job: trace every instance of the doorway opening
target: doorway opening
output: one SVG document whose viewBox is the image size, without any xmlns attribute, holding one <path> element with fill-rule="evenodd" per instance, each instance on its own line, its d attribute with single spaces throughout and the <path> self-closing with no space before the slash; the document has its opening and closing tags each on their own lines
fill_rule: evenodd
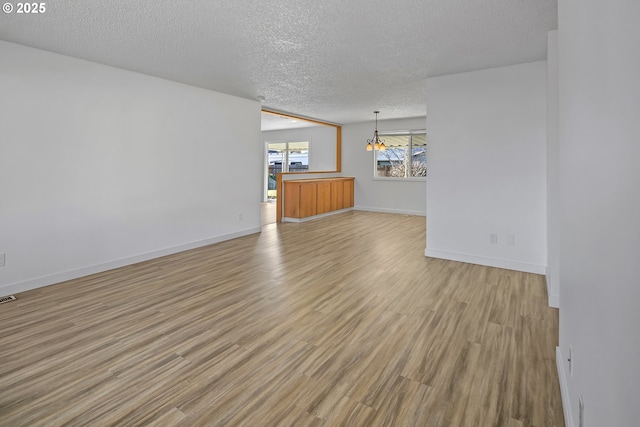
<svg viewBox="0 0 640 427">
<path fill-rule="evenodd" d="M 267 161 L 267 194 L 266 201 L 276 201 L 276 174 L 282 172 L 308 172 L 309 168 L 309 141 L 303 141 L 301 142 L 267 142 L 266 147 L 267 153 L 266 157 Z"/>
</svg>

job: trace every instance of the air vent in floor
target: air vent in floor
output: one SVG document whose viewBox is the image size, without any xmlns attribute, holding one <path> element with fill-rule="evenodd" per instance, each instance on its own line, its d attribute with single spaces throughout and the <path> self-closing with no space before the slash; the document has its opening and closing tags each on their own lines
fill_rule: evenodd
<svg viewBox="0 0 640 427">
<path fill-rule="evenodd" d="M 15 301 L 16 299 L 16 297 L 12 295 L 8 296 L 2 297 L 0 297 L 0 304 L 8 302 Z"/>
</svg>

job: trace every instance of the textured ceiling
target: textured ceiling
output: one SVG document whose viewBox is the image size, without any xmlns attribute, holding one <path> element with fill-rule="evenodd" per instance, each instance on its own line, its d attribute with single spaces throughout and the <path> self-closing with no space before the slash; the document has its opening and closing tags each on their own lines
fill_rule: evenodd
<svg viewBox="0 0 640 427">
<path fill-rule="evenodd" d="M 546 59 L 546 33 L 557 28 L 557 0 L 399 0 L 393 1 L 365 0 L 261 0 L 156 0 L 152 2 L 134 2 L 130 0 L 57 0 L 46 3 L 46 12 L 38 15 L 0 14 L 0 39 L 251 99 L 264 96 L 263 106 L 338 123 L 372 120 L 374 109 L 381 110 L 380 119 L 421 116 L 425 114 L 425 81 L 427 77 Z"/>
</svg>

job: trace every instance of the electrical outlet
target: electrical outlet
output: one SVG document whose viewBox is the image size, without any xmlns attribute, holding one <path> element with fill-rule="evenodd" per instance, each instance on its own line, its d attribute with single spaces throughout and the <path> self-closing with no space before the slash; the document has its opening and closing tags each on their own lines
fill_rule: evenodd
<svg viewBox="0 0 640 427">
<path fill-rule="evenodd" d="M 0 267 L 4 267 L 5 265 L 6 258 L 6 254 L 4 253 L 0 253 Z"/>
<path fill-rule="evenodd" d="M 507 234 L 506 238 L 507 242 L 507 246 L 515 246 L 515 235 L 513 234 Z"/>
<path fill-rule="evenodd" d="M 238 214 L 238 219 L 239 221 L 243 221 L 243 214 L 241 213 Z"/>
<path fill-rule="evenodd" d="M 498 242 L 498 237 L 497 233 L 490 233 L 490 243 L 493 244 L 497 244 Z"/>
<path fill-rule="evenodd" d="M 579 400 L 579 427 L 584 427 L 584 406 L 583 397 L 584 396 L 580 395 Z"/>
</svg>

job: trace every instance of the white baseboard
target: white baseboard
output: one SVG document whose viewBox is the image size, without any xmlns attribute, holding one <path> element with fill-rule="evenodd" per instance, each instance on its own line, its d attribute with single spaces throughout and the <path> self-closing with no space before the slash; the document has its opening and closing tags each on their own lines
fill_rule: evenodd
<svg viewBox="0 0 640 427">
<path fill-rule="evenodd" d="M 553 308 L 560 308 L 560 306 L 559 295 L 552 294 L 551 289 L 551 273 L 548 269 L 547 271 L 546 278 L 546 282 L 548 298 L 548 305 Z"/>
<path fill-rule="evenodd" d="M 261 232 L 261 227 L 256 227 L 210 238 L 180 245 L 174 247 L 166 248 L 115 260 L 66 271 L 0 286 L 0 296 L 14 294 L 46 286 L 113 269 L 188 250 L 244 236 Z"/>
<path fill-rule="evenodd" d="M 556 349 L 556 363 L 560 386 L 563 410 L 564 414 L 564 418 L 566 427 L 572 427 L 574 426 L 572 418 L 572 414 L 570 410 L 571 405 L 570 404 L 567 381 L 564 366 L 565 366 L 563 357 L 559 345 Z"/>
<path fill-rule="evenodd" d="M 419 216 L 426 216 L 426 212 L 424 211 L 401 210 L 397 209 L 378 208 L 374 207 L 359 206 L 355 206 L 353 209 L 355 210 L 373 212 L 386 213 L 399 214 Z"/>
<path fill-rule="evenodd" d="M 548 303 L 549 307 L 556 308 L 560 308 L 560 304 L 559 297 L 558 295 L 548 295 Z"/>
<path fill-rule="evenodd" d="M 544 275 L 546 272 L 546 266 L 520 262 L 486 257 L 440 250 L 428 249 L 425 250 L 425 256 L 430 257 L 481 265 L 531 273 Z"/>
<path fill-rule="evenodd" d="M 301 218 L 282 217 L 282 222 L 304 222 L 325 217 L 353 210 L 353 208 L 347 208 L 345 209 L 337 210 L 317 215 Z"/>
</svg>

